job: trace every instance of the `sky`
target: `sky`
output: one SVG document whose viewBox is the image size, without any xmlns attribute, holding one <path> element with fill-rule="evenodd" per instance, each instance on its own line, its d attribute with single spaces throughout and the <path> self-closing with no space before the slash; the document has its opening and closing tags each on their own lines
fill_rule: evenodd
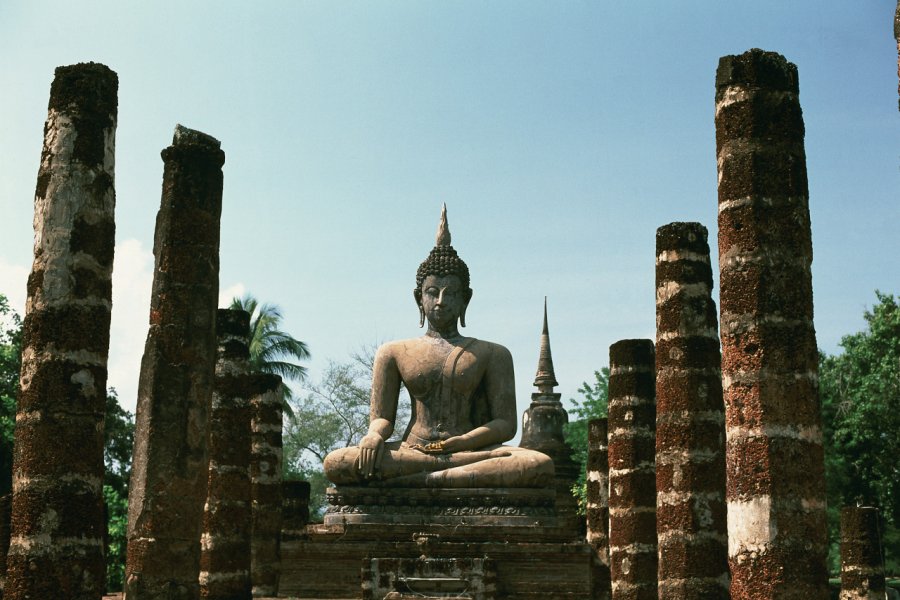
<svg viewBox="0 0 900 600">
<path fill-rule="evenodd" d="M 543 301 L 547 296 L 553 358 L 564 401 L 608 361 L 608 346 L 622 338 L 655 338 L 655 230 L 672 221 L 699 221 L 707 227 L 716 265 L 717 205 L 713 82 L 719 57 L 756 47 L 779 52 L 798 65 L 805 126 L 814 255 L 813 282 L 817 339 L 822 351 L 837 353 L 841 336 L 864 329 L 863 312 L 875 302 L 875 290 L 898 294 L 897 236 L 900 159 L 897 101 L 897 49 L 892 34 L 894 0 L 698 1 L 672 2 L 550 1 L 182 2 L 3 0 L 0 7 L 0 289 L 22 313 L 33 245 L 33 199 L 49 90 L 55 66 L 100 61 L 119 73 L 119 107 L 116 140 L 116 240 L 109 378 L 125 408 L 134 410 L 153 271 L 152 240 L 164 169 L 160 156 L 178 123 L 218 137 L 226 154 L 221 232 L 221 301 L 246 292 L 283 308 L 285 330 L 310 345 L 310 377 L 318 379 L 330 361 L 345 362 L 361 347 L 421 334 L 412 294 L 417 266 L 431 250 L 442 203 L 446 203 L 454 246 L 469 266 L 474 290 L 464 334 L 504 344 L 513 352 L 519 412 L 528 406 L 538 357 Z"/>
</svg>

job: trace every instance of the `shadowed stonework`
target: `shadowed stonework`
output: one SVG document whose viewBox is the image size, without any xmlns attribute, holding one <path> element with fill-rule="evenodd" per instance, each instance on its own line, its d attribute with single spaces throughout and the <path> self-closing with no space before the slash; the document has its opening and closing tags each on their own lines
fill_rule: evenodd
<svg viewBox="0 0 900 600">
<path fill-rule="evenodd" d="M 254 596 L 275 596 L 278 592 L 280 572 L 280 538 L 282 523 L 282 406 L 281 379 L 278 375 L 258 374 L 251 378 L 251 456 L 250 460 L 252 511 L 251 564 L 252 591 Z"/>
<path fill-rule="evenodd" d="M 826 542 L 824 467 L 810 268 L 812 253 L 804 143 L 804 127 L 798 96 L 798 69 L 778 54 L 755 49 L 740 55 L 721 58 L 716 77 L 716 134 L 718 163 L 720 294 L 723 390 L 726 407 L 726 451 L 729 554 L 733 599 L 827 599 Z"/>
<path fill-rule="evenodd" d="M 655 463 L 655 363 L 653 341 L 641 340 L 621 340 L 610 347 L 609 404 L 608 411 L 609 441 L 609 501 L 610 521 L 609 532 L 612 596 L 613 600 L 657 600 L 657 557 Z"/>
<path fill-rule="evenodd" d="M 873 507 L 843 507 L 841 514 L 841 587 L 840 600 L 884 600 L 886 588 L 878 509 Z"/>
<path fill-rule="evenodd" d="M 215 318 L 218 295 L 219 245 L 224 155 L 217 141 L 202 133 L 177 126 L 172 146 L 162 151 L 164 166 L 162 201 L 157 218 L 154 244 L 155 268 L 150 310 L 150 324 L 142 361 L 138 395 L 133 465 L 129 491 L 128 542 L 125 595 L 128 600 L 194 599 L 199 593 L 200 532 L 207 487 L 207 414 L 213 388 L 216 356 Z"/>
<path fill-rule="evenodd" d="M 656 237 L 656 305 L 657 327 L 656 358 L 656 455 L 657 527 L 659 550 L 659 600 L 727 600 L 729 596 L 725 492 L 724 413 L 720 373 L 720 357 L 715 303 L 712 299 L 712 274 L 706 228 L 698 223 L 672 223 L 658 229 Z"/>
<path fill-rule="evenodd" d="M 204 508 L 200 563 L 200 597 L 216 600 L 249 600 L 251 596 L 250 566 L 251 500 L 250 467 L 251 444 L 250 427 L 249 353 L 250 315 L 242 310 L 218 309 L 216 320 L 218 346 L 214 389 L 209 414 L 209 463 L 207 501 Z"/>
<path fill-rule="evenodd" d="M 115 223 L 114 160 L 118 80 L 116 74 L 103 65 L 91 63 L 57 68 L 51 89 L 42 155 L 35 195 L 35 244 L 23 328 L 22 359 L 13 462 L 13 495 L 7 581 L 4 598 L 38 598 L 99 599 L 105 588 L 103 496 L 103 429 L 105 409 Z"/>
<path fill-rule="evenodd" d="M 588 453 L 586 469 L 586 517 L 587 523 L 586 539 L 595 553 L 593 564 L 593 572 L 595 599 L 608 600 L 611 596 L 609 541 L 609 475 L 607 418 L 591 419 L 588 425 Z"/>
</svg>

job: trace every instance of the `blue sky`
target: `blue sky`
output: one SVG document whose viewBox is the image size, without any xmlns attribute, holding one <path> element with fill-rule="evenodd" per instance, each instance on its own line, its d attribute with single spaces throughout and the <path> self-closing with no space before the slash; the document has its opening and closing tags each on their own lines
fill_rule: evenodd
<svg viewBox="0 0 900 600">
<path fill-rule="evenodd" d="M 620 338 L 655 337 L 654 278 L 655 229 L 671 221 L 699 221 L 708 227 L 716 261 L 716 169 L 714 131 L 714 76 L 719 57 L 757 47 L 779 52 L 798 65 L 805 122 L 814 249 L 815 320 L 820 348 L 836 353 L 840 336 L 863 328 L 862 312 L 875 301 L 874 289 L 898 293 L 897 242 L 900 137 L 897 133 L 897 54 L 892 34 L 893 0 L 754 2 L 484 2 L 59 2 L 7 0 L 0 4 L 0 199 L 0 288 L 21 310 L 31 261 L 33 197 L 49 88 L 55 66 L 93 60 L 117 70 L 120 80 L 116 167 L 117 237 L 110 377 L 126 407 L 133 408 L 152 280 L 152 235 L 161 189 L 161 149 L 169 144 L 176 122 L 218 137 L 226 154 L 220 278 L 224 296 L 243 289 L 283 306 L 286 329 L 310 345 L 314 378 L 330 360 L 344 361 L 362 344 L 419 335 L 412 292 L 416 267 L 432 246 L 441 203 L 446 201 L 454 245 L 470 267 L 474 292 L 465 333 L 509 346 L 515 360 L 519 409 L 527 407 L 537 361 L 543 297 L 548 295 L 554 360 L 564 399 L 608 361 L 608 346 Z"/>
</svg>

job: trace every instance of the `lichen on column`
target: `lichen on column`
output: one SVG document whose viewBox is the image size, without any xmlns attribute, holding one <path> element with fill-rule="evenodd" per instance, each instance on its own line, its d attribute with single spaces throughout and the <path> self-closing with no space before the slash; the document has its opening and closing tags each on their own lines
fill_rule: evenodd
<svg viewBox="0 0 900 600">
<path fill-rule="evenodd" d="M 657 529 L 659 549 L 659 600 L 729 600 L 725 490 L 725 431 L 716 307 L 712 297 L 712 273 L 706 227 L 698 223 L 672 223 L 658 228 L 656 238 L 656 443 Z"/>
<path fill-rule="evenodd" d="M 610 519 L 609 534 L 612 599 L 617 600 L 657 600 L 657 555 L 655 465 L 655 427 L 656 419 L 654 346 L 652 340 L 620 340 L 610 347 L 610 366 L 608 414 L 609 502 Z"/>
<path fill-rule="evenodd" d="M 726 417 L 726 489 L 730 571 L 732 575 L 732 598 L 827 598 L 824 462 L 818 383 L 818 355 L 814 328 L 811 274 L 812 251 L 803 127 L 797 68 L 778 54 L 755 49 L 738 56 L 721 57 L 716 76 L 715 116 L 718 169 L 718 205 L 722 370 Z"/>
<path fill-rule="evenodd" d="M 162 151 L 164 166 L 162 199 L 157 218 L 154 245 L 155 266 L 148 332 L 140 373 L 132 472 L 129 490 L 128 539 L 125 591 L 126 600 L 148 600 L 197 597 L 199 590 L 200 533 L 207 488 L 207 414 L 213 388 L 216 353 L 215 319 L 218 296 L 219 245 L 224 155 L 218 141 L 206 134 L 177 126 L 172 145 Z"/>
<path fill-rule="evenodd" d="M 105 410 L 115 224 L 114 161 L 118 79 L 115 73 L 102 64 L 89 63 L 57 68 L 51 90 L 34 202 L 34 260 L 28 283 L 13 462 L 13 491 L 8 570 L 4 599 L 44 598 L 99 599 L 105 586 L 103 495 L 103 434 Z"/>
</svg>

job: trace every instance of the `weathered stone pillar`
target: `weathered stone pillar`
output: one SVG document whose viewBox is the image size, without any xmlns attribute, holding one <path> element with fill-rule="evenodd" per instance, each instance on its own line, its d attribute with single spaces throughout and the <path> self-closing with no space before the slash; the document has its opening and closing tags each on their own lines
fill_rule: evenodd
<svg viewBox="0 0 900 600">
<path fill-rule="evenodd" d="M 285 480 L 282 484 L 283 499 L 282 504 L 282 531 L 293 536 L 299 536 L 303 535 L 310 518 L 309 506 L 311 489 L 310 482 L 299 480 Z"/>
<path fill-rule="evenodd" d="M 51 88 L 42 154 L 35 195 L 35 227 L 34 261 L 28 284 L 13 462 L 13 494 L 6 598 L 44 598 L 99 599 L 105 588 L 105 564 L 103 552 L 103 445 L 115 224 L 114 159 L 118 80 L 115 73 L 103 65 L 90 63 L 57 68 Z"/>
<path fill-rule="evenodd" d="M 609 475 L 607 418 L 591 419 L 588 424 L 588 450 L 586 476 L 586 517 L 587 523 L 586 540 L 594 551 L 593 572 L 592 571 L 594 598 L 601 600 L 609 600 L 611 596 L 609 542 Z"/>
<path fill-rule="evenodd" d="M 657 558 L 655 460 L 655 363 L 653 341 L 640 339 L 618 341 L 610 347 L 610 367 L 608 412 L 609 502 L 610 520 L 609 531 L 612 598 L 616 600 L 657 600 Z"/>
<path fill-rule="evenodd" d="M 712 274 L 706 228 L 698 223 L 671 223 L 658 229 L 656 239 L 656 303 L 657 325 L 656 358 L 656 512 L 659 550 L 659 600 L 729 600 L 729 590 L 725 488 L 725 431 L 716 307 L 712 297 Z"/>
<path fill-rule="evenodd" d="M 10 540 L 10 523 L 11 515 L 12 493 L 0 496 L 0 600 L 2 600 L 6 582 L 7 564 L 7 559 Z"/>
<path fill-rule="evenodd" d="M 218 346 L 214 389 L 209 414 L 209 463 L 207 501 L 204 508 L 200 563 L 200 597 L 218 600 L 251 600 L 250 563 L 251 509 L 250 472 L 251 437 L 250 432 L 249 353 L 250 315 L 242 310 L 218 309 L 216 327 Z"/>
<path fill-rule="evenodd" d="M 807 600 L 827 597 L 825 493 L 824 467 L 810 268 L 812 255 L 802 116 L 798 98 L 797 68 L 777 54 L 755 49 L 741 55 L 721 57 L 716 78 L 716 129 L 719 187 L 719 239 L 722 364 L 724 397 L 726 406 L 726 447 L 729 559 L 732 581 L 732 598 L 800 598 Z"/>
<path fill-rule="evenodd" d="M 276 596 L 281 571 L 280 560 L 280 537 L 282 521 L 282 407 L 281 378 L 276 375 L 260 374 L 255 377 L 252 387 L 255 391 L 251 401 L 251 487 L 252 507 L 251 572 L 253 597 Z"/>
<path fill-rule="evenodd" d="M 568 415 L 560 400 L 561 394 L 553 392 L 557 384 L 552 359 L 547 318 L 546 297 L 538 364 L 534 386 L 538 388 L 538 392 L 532 394 L 532 402 L 523 415 L 523 426 L 520 447 L 536 450 L 549 456 L 553 461 L 555 470 L 556 504 L 557 514 L 561 525 L 568 524 L 574 528 L 577 514 L 577 503 L 571 491 L 578 477 L 579 466 L 571 457 L 571 450 L 564 438 L 564 427 L 568 422 Z"/>
<path fill-rule="evenodd" d="M 841 587 L 840 600 L 884 600 L 886 591 L 884 564 L 883 560 L 878 509 L 874 507 L 843 507 L 841 514 Z"/>
<path fill-rule="evenodd" d="M 194 599 L 199 593 L 200 534 L 207 487 L 207 413 L 212 394 L 216 356 L 215 320 L 218 291 L 219 244 L 224 155 L 218 141 L 202 133 L 177 126 L 172 145 L 162 151 L 164 166 L 162 201 L 157 218 L 154 246 L 155 270 L 150 311 L 150 324 L 142 361 L 138 395 L 134 452 L 129 496 L 128 535 L 125 593 L 127 600 Z"/>
</svg>

